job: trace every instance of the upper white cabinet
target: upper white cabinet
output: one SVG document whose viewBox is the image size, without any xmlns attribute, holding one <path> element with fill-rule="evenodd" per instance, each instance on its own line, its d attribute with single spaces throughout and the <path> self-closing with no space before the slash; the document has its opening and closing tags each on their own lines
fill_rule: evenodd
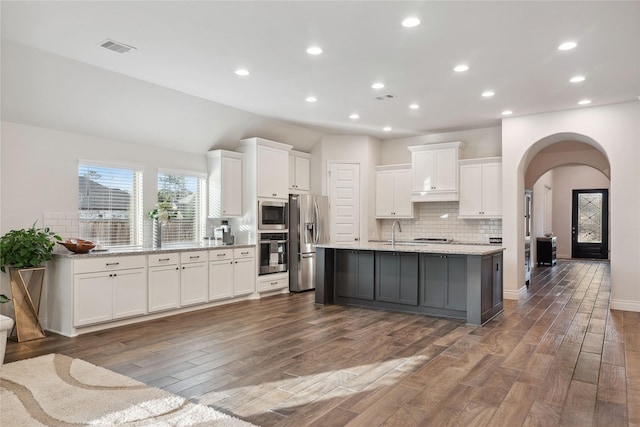
<svg viewBox="0 0 640 427">
<path fill-rule="evenodd" d="M 209 218 L 221 218 L 238 217 L 242 216 L 242 154 L 224 150 L 214 150 L 207 153 L 208 162 Z"/>
<path fill-rule="evenodd" d="M 458 165 L 459 151 L 463 146 L 462 142 L 449 142 L 451 143 L 433 144 L 407 147 L 412 153 L 412 200 L 416 202 L 439 201 L 455 201 L 459 199 L 458 188 Z"/>
<path fill-rule="evenodd" d="M 291 150 L 289 154 L 289 190 L 293 193 L 299 193 L 308 192 L 310 188 L 310 154 L 297 151 Z"/>
<path fill-rule="evenodd" d="M 490 158 L 463 160 L 460 161 L 460 194 L 459 217 L 464 218 L 502 218 L 502 165 L 501 158 L 496 157 Z"/>
<path fill-rule="evenodd" d="M 376 218 L 413 218 L 413 204 L 411 200 L 412 179 L 411 164 L 405 164 L 403 165 L 398 165 L 380 166 L 376 167 Z"/>
<path fill-rule="evenodd" d="M 250 138 L 240 141 L 239 149 L 244 155 L 243 159 L 245 171 L 244 179 L 245 200 L 252 199 L 251 204 L 256 203 L 258 198 L 264 198 L 288 200 L 289 176 L 289 152 L 292 146 L 260 138 Z"/>
</svg>

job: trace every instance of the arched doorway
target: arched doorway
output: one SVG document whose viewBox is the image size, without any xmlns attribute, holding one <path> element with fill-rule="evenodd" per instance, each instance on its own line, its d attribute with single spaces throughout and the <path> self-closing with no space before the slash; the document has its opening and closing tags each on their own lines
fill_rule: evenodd
<svg viewBox="0 0 640 427">
<path fill-rule="evenodd" d="M 584 142 L 570 140 L 556 142 L 540 150 L 530 161 L 524 173 L 524 188 L 531 191 L 533 195 L 531 255 L 534 262 L 537 258 L 535 239 L 552 232 L 557 238 L 557 258 L 609 258 L 609 214 L 607 197 L 610 186 L 610 166 L 607 157 L 597 148 Z M 597 212 L 587 211 L 586 207 L 593 208 L 598 200 L 605 203 L 606 209 Z M 582 201 L 593 194 L 593 203 L 573 203 L 577 200 Z M 605 197 L 601 199 L 596 198 L 603 193 Z M 595 233 L 598 224 L 600 233 Z M 594 232 L 588 235 L 584 232 Z"/>
</svg>

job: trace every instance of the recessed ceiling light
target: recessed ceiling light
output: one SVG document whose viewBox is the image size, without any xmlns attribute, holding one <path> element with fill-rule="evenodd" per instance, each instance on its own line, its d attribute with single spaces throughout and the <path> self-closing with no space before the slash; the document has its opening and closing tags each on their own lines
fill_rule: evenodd
<svg viewBox="0 0 640 427">
<path fill-rule="evenodd" d="M 373 84 L 370 86 L 374 89 L 380 89 L 384 88 L 384 84 L 380 82 L 377 82 Z"/>
<path fill-rule="evenodd" d="M 583 76 L 575 76 L 570 79 L 570 82 L 575 83 L 581 82 L 585 80 L 585 77 Z"/>
<path fill-rule="evenodd" d="M 570 42 L 565 42 L 559 45 L 558 48 L 560 50 L 564 51 L 574 49 L 577 45 L 577 43 L 572 41 L 568 41 Z"/>
<path fill-rule="evenodd" d="M 491 97 L 495 95 L 495 92 L 488 90 L 490 91 L 486 91 L 482 93 L 482 96 L 485 97 Z"/>
<path fill-rule="evenodd" d="M 352 114 L 348 117 L 351 119 L 358 119 L 361 117 L 356 113 Z"/>
<path fill-rule="evenodd" d="M 324 52 L 323 51 L 319 46 L 310 46 L 306 51 L 308 54 L 313 55 L 318 55 Z"/>
<path fill-rule="evenodd" d="M 410 28 L 418 26 L 421 22 L 420 19 L 419 19 L 415 17 L 411 17 L 404 19 L 402 22 L 402 26 L 405 27 Z"/>
<path fill-rule="evenodd" d="M 392 130 L 392 128 L 388 126 L 385 126 L 383 129 L 383 131 L 388 132 Z"/>
<path fill-rule="evenodd" d="M 420 108 L 419 104 L 415 103 L 413 103 L 409 105 L 409 108 L 412 109 L 418 109 Z"/>
<path fill-rule="evenodd" d="M 454 68 L 454 71 L 459 72 L 463 72 L 468 70 L 470 68 L 466 65 L 462 64 L 457 66 Z"/>
<path fill-rule="evenodd" d="M 248 70 L 244 69 L 237 69 L 235 72 L 236 75 L 241 76 L 247 76 L 251 73 Z"/>
<path fill-rule="evenodd" d="M 587 105 L 591 103 L 591 100 L 587 99 L 583 99 L 578 102 L 579 105 Z"/>
<path fill-rule="evenodd" d="M 510 110 L 505 110 L 500 114 L 507 116 L 505 115 L 510 115 L 514 113 Z"/>
<path fill-rule="evenodd" d="M 310 96 L 306 98 L 306 102 L 313 103 L 317 101 L 317 98 L 313 96 Z"/>
</svg>

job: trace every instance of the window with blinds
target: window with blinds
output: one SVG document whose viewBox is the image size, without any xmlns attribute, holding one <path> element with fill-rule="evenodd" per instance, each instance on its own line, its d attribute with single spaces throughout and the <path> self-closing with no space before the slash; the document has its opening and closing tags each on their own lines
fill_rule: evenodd
<svg viewBox="0 0 640 427">
<path fill-rule="evenodd" d="M 78 196 L 79 214 L 79 234 L 81 238 L 102 243 L 107 246 L 141 246 L 143 232 L 142 191 L 143 171 L 136 168 L 115 167 L 89 162 L 80 162 L 78 170 L 79 190 Z"/>
<path fill-rule="evenodd" d="M 158 206 L 166 208 L 168 220 L 162 227 L 162 243 L 172 244 L 185 243 L 200 243 L 205 234 L 206 214 L 205 204 L 206 200 L 205 194 L 206 188 L 205 176 L 167 171 L 158 171 Z"/>
</svg>

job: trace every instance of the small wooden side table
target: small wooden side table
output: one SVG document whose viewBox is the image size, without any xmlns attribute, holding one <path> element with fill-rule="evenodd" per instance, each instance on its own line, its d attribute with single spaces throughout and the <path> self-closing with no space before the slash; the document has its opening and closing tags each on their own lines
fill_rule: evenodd
<svg viewBox="0 0 640 427">
<path fill-rule="evenodd" d="M 33 340 L 46 337 L 38 316 L 44 279 L 45 267 L 22 268 L 10 268 L 10 278 L 15 320 L 15 324 L 12 330 L 11 337 L 14 333 L 18 342 Z"/>
</svg>

